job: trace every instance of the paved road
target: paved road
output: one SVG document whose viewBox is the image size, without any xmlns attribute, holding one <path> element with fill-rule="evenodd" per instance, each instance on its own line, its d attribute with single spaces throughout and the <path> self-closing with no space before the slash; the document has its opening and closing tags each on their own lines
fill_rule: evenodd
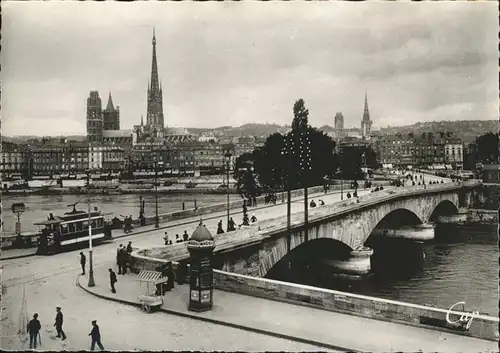
<svg viewBox="0 0 500 353">
<path fill-rule="evenodd" d="M 20 318 L 22 290 L 25 284 L 27 296 L 27 311 L 30 316 L 35 311 L 39 313 L 44 324 L 50 329 L 55 305 L 64 307 L 68 334 L 72 331 L 72 325 L 79 333 L 71 333 L 72 337 L 79 337 L 74 349 L 86 349 L 87 332 L 83 332 L 77 322 L 89 322 L 98 316 L 103 330 L 106 326 L 103 343 L 110 342 L 109 349 L 124 349 L 137 346 L 134 342 L 141 343 L 141 349 L 226 350 L 316 350 L 317 348 L 277 339 L 241 331 L 202 324 L 198 325 L 191 320 L 175 317 L 164 321 L 160 317 L 157 321 L 153 316 L 133 315 L 135 309 L 121 306 L 94 298 L 90 298 L 75 287 L 75 276 L 79 271 L 78 250 L 49 257 L 35 257 L 3 261 L 3 283 L 8 291 L 3 296 L 2 307 L 7 309 L 2 313 L 8 317 L 2 319 L 4 329 L 2 343 L 2 348 L 13 349 L 23 348 L 15 334 L 20 325 Z M 162 236 L 166 230 L 156 230 L 148 233 L 134 235 L 94 248 L 94 261 L 96 265 L 112 262 L 116 255 L 116 247 L 118 243 L 132 241 L 135 247 L 163 246 Z M 258 219 L 263 220 L 286 214 L 286 204 L 279 204 L 274 206 L 255 210 L 249 209 L 249 215 L 255 213 Z M 166 229 L 170 235 L 182 234 L 185 229 L 190 235 L 199 222 L 199 218 L 192 218 L 191 223 Z M 336 193 L 320 196 L 328 204 L 341 200 L 340 195 Z M 203 220 L 207 227 L 215 232 L 219 218 Z M 293 202 L 292 213 L 303 211 L 303 202 Z M 51 339 L 52 347 L 47 344 L 46 349 L 63 349 L 56 345 Z M 163 337 L 167 337 L 169 344 L 162 345 Z M 359 192 L 360 196 L 368 194 L 368 190 Z M 99 283 L 108 279 L 95 278 Z M 238 224 L 242 221 L 233 216 Z M 152 337 L 145 341 L 143 337 Z M 66 348 L 70 349 L 69 342 Z"/>
</svg>

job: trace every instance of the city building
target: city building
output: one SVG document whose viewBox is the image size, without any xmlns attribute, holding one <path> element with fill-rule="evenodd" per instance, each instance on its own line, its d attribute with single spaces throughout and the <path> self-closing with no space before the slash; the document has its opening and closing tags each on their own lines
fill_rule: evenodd
<svg viewBox="0 0 500 353">
<path fill-rule="evenodd" d="M 457 138 L 453 138 L 452 134 L 449 132 L 445 139 L 445 163 L 452 165 L 453 169 L 458 169 L 463 167 L 463 145 L 461 139 Z"/>
<path fill-rule="evenodd" d="M 87 100 L 87 119 L 86 123 L 87 131 L 87 138 L 88 142 L 95 143 L 102 143 L 103 128 L 103 124 L 102 105 L 101 100 L 97 91 L 91 91 L 89 96 Z"/>
<path fill-rule="evenodd" d="M 110 130 L 120 130 L 120 111 L 118 105 L 115 110 L 112 99 L 111 92 L 109 94 L 108 102 L 106 108 L 102 111 L 103 117 L 103 131 Z"/>
<path fill-rule="evenodd" d="M 28 171 L 28 165 L 27 163 L 29 152 L 26 146 L 8 142 L 2 141 L 1 146 L 2 149 L 0 153 L 1 158 L 0 171 L 3 179 L 19 178 L 25 176 Z"/>
<path fill-rule="evenodd" d="M 62 159 L 61 162 L 61 173 L 68 173 L 72 174 L 77 173 L 84 173 L 88 170 L 89 166 L 89 143 L 72 141 L 70 142 L 66 142 L 61 144 Z"/>
<path fill-rule="evenodd" d="M 441 132 L 437 134 L 427 133 L 416 136 L 412 133 L 406 134 L 384 135 L 374 136 L 372 142 L 373 148 L 377 154 L 380 164 L 386 168 L 391 168 L 395 166 L 403 166 L 401 167 L 414 166 L 427 167 L 434 170 L 445 169 L 458 169 L 462 167 L 463 161 L 463 147 L 460 139 L 454 137 L 450 134 L 446 134 Z"/>
<path fill-rule="evenodd" d="M 334 128 L 340 132 L 344 129 L 344 118 L 342 113 L 341 112 L 337 112 L 335 116 L 334 123 Z"/>
<path fill-rule="evenodd" d="M 369 108 L 368 107 L 367 95 L 365 92 L 365 96 L 364 109 L 363 116 L 361 124 L 361 134 L 363 138 L 370 138 L 371 134 L 371 130 L 372 122 L 370 118 Z"/>
<path fill-rule="evenodd" d="M 125 164 L 125 156 L 124 149 L 119 146 L 100 146 L 90 145 L 89 147 L 88 166 L 89 170 L 93 171 L 108 172 L 117 172 L 123 169 Z"/>
</svg>

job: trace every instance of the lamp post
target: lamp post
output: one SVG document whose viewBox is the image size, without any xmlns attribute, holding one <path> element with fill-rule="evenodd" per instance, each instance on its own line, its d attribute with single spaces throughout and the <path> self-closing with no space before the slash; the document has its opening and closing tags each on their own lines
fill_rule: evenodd
<svg viewBox="0 0 500 353">
<path fill-rule="evenodd" d="M 291 243 L 291 194 L 290 185 L 288 179 L 284 179 L 289 177 L 288 161 L 290 154 L 290 150 L 289 139 L 285 136 L 285 145 L 281 152 L 283 159 L 284 164 L 283 173 L 283 186 L 287 191 L 287 250 L 290 251 Z"/>
<path fill-rule="evenodd" d="M 303 129 L 306 131 L 301 131 L 299 137 L 299 161 L 300 168 L 302 172 L 302 177 L 304 189 L 304 237 L 306 243 L 308 240 L 308 182 L 309 172 L 311 168 L 310 161 L 311 152 L 310 149 L 310 144 L 309 131 Z"/>
<path fill-rule="evenodd" d="M 93 261 L 92 238 L 92 233 L 91 214 L 91 210 L 90 187 L 90 170 L 88 170 L 87 173 L 87 193 L 88 199 L 87 197 L 88 209 L 88 223 L 89 245 L 89 276 L 88 287 L 94 287 L 95 285 L 93 270 Z"/>
<path fill-rule="evenodd" d="M 224 154 L 226 161 L 226 167 L 227 187 L 227 227 L 229 227 L 230 213 L 230 204 L 229 189 L 230 185 L 229 178 L 229 174 L 230 164 L 231 154 L 229 149 L 227 149 L 225 155 Z"/>
<path fill-rule="evenodd" d="M 341 185 L 341 200 L 343 200 L 343 167 L 343 151 L 341 148 L 340 153 L 340 167 Z"/>
<path fill-rule="evenodd" d="M 155 172 L 155 228 L 159 228 L 159 224 L 158 205 L 158 162 L 156 161 L 154 162 Z"/>
</svg>

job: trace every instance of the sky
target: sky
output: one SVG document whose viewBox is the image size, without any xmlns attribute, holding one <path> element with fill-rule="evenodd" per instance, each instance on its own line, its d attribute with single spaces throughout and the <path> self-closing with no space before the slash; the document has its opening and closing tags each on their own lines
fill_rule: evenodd
<svg viewBox="0 0 500 353">
<path fill-rule="evenodd" d="M 343 112 L 346 127 L 360 127 L 366 90 L 373 126 L 403 125 L 436 120 L 489 120 L 498 118 L 498 10 L 496 2 L 442 2 L 420 3 L 377 2 L 363 3 L 339 2 L 130 2 L 22 2 L 2 1 L 2 134 L 7 135 L 85 135 L 86 101 L 91 90 L 98 90 L 105 107 L 110 90 L 115 104 L 120 106 L 121 129 L 131 129 L 146 112 L 146 97 L 148 81 L 151 75 L 152 31 L 156 31 L 159 76 L 162 82 L 165 125 L 173 127 L 198 127 L 239 126 L 246 123 L 265 123 L 290 124 L 293 117 L 293 103 L 302 97 L 309 111 L 309 123 L 314 126 L 333 125 L 335 112 Z"/>
</svg>

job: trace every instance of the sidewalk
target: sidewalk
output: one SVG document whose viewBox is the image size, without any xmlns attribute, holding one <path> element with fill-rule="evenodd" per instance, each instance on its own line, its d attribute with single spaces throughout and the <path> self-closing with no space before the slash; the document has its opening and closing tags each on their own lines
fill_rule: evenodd
<svg viewBox="0 0 500 353">
<path fill-rule="evenodd" d="M 347 351 L 418 351 L 461 352 L 496 352 L 498 348 L 497 343 L 444 332 L 347 315 L 303 306 L 268 300 L 218 290 L 214 290 L 214 306 L 212 310 L 204 313 L 188 312 L 189 284 L 180 286 L 176 284 L 174 289 L 165 295 L 162 310 L 167 313 L 260 333 L 315 345 L 326 348 Z M 78 278 L 78 286 L 90 294 L 109 300 L 139 306 L 138 296 L 146 293 L 146 285 L 140 286 L 135 274 L 119 275 L 115 295 L 110 292 L 108 281 L 108 268 L 116 268 L 114 263 L 108 261 L 108 265 L 96 268 L 94 273 L 97 285 L 91 288 L 87 288 L 85 275 Z"/>
</svg>

